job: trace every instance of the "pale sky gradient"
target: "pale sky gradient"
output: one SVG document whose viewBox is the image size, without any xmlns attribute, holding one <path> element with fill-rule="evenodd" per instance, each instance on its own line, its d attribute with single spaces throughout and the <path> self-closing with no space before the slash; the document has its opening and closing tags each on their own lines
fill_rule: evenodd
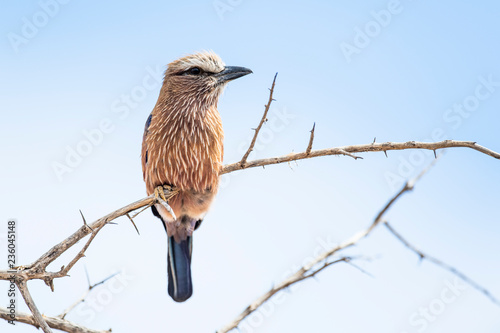
<svg viewBox="0 0 500 333">
<path fill-rule="evenodd" d="M 315 148 L 389 141 L 456 139 L 473 141 L 500 152 L 500 91 L 499 2 L 491 1 L 468 2 L 411 0 L 391 1 L 267 1 L 257 0 L 98 2 L 41 0 L 4 1 L 0 15 L 1 166 L 0 267 L 6 268 L 5 222 L 10 218 L 18 219 L 19 263 L 26 265 L 81 226 L 80 208 L 89 222 L 146 195 L 139 158 L 144 123 L 158 97 L 161 75 L 167 63 L 183 55 L 207 49 L 216 51 L 228 65 L 246 66 L 255 73 L 230 83 L 219 105 L 225 129 L 225 163 L 239 161 L 260 119 L 274 73 L 279 71 L 274 103 L 252 159 L 281 155 L 306 149 L 310 128 L 316 122 Z M 434 158 L 429 151 L 395 151 L 387 153 L 365 153 L 360 161 L 345 157 L 329 157 L 237 172 L 225 177 L 216 201 L 194 238 L 193 269 L 194 295 L 186 302 L 178 305 L 167 295 L 166 236 L 160 223 L 148 210 L 136 218 L 140 237 L 126 218 L 102 230 L 69 278 L 56 280 L 54 294 L 39 280 L 28 284 L 41 311 L 55 316 L 81 296 L 87 288 L 85 266 L 93 283 L 121 270 L 123 274 L 93 292 L 88 302 L 66 318 L 96 329 L 112 328 L 114 332 L 214 332 L 239 314 L 252 301 L 329 244 L 334 245 L 369 225 L 382 206 L 401 188 L 403 180 L 414 176 Z M 385 333 L 500 332 L 500 308 L 470 286 L 464 287 L 452 274 L 424 261 L 397 242 L 383 227 L 345 253 L 370 258 L 354 262 L 369 274 L 345 264 L 335 265 L 286 293 L 245 322 L 240 332 L 381 332 Z M 462 148 L 449 150 L 434 168 L 387 213 L 388 221 L 423 251 L 452 264 L 500 298 L 500 229 L 498 209 L 500 194 L 500 161 L 474 151 Z M 35 328 L 20 324 L 14 327 L 0 320 L 0 332 L 35 332 Z M 0 283 L 0 306 L 6 306 L 7 282 Z M 55 270 L 70 260 L 69 254 L 50 267 Z M 54 164 L 66 165 L 68 173 L 56 174 Z M 83 158 L 68 157 L 70 151 L 85 152 Z"/>
</svg>

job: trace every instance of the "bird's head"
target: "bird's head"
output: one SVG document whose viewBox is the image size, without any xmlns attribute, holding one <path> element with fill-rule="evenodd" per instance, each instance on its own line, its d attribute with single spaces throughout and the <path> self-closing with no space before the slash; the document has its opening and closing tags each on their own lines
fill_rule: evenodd
<svg viewBox="0 0 500 333">
<path fill-rule="evenodd" d="M 226 84 L 230 81 L 251 73 L 251 70 L 243 67 L 231 66 L 226 66 L 220 57 L 216 54 L 212 52 L 202 52 L 183 57 L 170 63 L 166 71 L 162 91 L 162 93 L 175 100 L 183 99 L 187 102 L 190 101 L 198 101 L 204 103 L 204 105 L 212 105 L 216 103 Z"/>
</svg>

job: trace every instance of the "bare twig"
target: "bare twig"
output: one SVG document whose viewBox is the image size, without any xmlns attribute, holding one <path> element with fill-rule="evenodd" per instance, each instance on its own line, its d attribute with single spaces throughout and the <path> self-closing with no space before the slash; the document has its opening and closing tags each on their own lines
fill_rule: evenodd
<svg viewBox="0 0 500 333">
<path fill-rule="evenodd" d="M 61 318 L 54 317 L 42 316 L 50 328 L 73 333 L 110 333 L 112 330 L 93 330 L 79 325 Z M 38 325 L 33 316 L 33 315 L 25 313 L 20 312 L 16 312 L 16 322 L 28 324 L 33 326 L 38 327 Z M 5 310 L 7 309 L 0 308 L 0 318 L 7 320 L 11 320 L 9 311 Z"/>
<path fill-rule="evenodd" d="M 477 290 L 482 293 L 487 297 L 495 304 L 500 306 L 500 301 L 492 295 L 490 291 L 485 288 L 454 267 L 438 259 L 423 252 L 410 243 L 404 238 L 386 221 L 384 224 L 389 231 L 406 247 L 418 255 L 420 259 L 424 259 L 429 261 L 442 268 L 452 273 Z"/>
<path fill-rule="evenodd" d="M 343 156 L 348 156 L 356 160 L 359 159 L 363 159 L 362 157 L 352 154 L 348 152 L 343 149 L 339 149 L 338 152 L 338 154 L 345 155 Z"/>
<path fill-rule="evenodd" d="M 70 236 L 58 244 L 53 247 L 30 265 L 17 267 L 16 271 L 8 270 L 0 270 L 0 280 L 10 280 L 14 278 L 28 306 L 32 312 L 33 316 L 18 316 L 13 320 L 31 324 L 37 327 L 41 327 L 46 332 L 51 332 L 49 326 L 69 332 L 105 332 L 103 331 L 95 331 L 85 328 L 64 320 L 50 317 L 42 317 L 50 320 L 44 323 L 38 310 L 33 302 L 26 286 L 26 282 L 33 279 L 41 279 L 54 291 L 53 279 L 67 276 L 72 267 L 84 256 L 85 252 L 99 231 L 107 224 L 111 224 L 114 219 L 126 215 L 131 212 L 144 207 L 149 207 L 157 202 L 156 196 L 152 195 L 125 206 L 101 218 L 90 224 L 87 223 L 81 211 L 83 222 L 83 226 Z M 89 234 L 91 234 L 89 239 L 79 252 L 66 266 L 62 266 L 60 270 L 56 272 L 48 272 L 47 267 L 67 250 Z M 175 189 L 164 188 L 165 195 L 167 199 L 179 192 Z M 0 317 L 8 320 L 12 320 L 10 317 L 3 317 L 1 313 L 8 313 L 7 309 L 0 308 Z"/>
<path fill-rule="evenodd" d="M 263 125 L 267 120 L 267 115 L 270 107 L 273 100 L 273 95 L 275 84 L 276 78 L 278 73 L 276 73 L 274 77 L 272 85 L 270 89 L 270 92 L 268 102 L 265 106 L 264 114 L 263 115 L 261 120 L 259 124 L 255 129 L 255 133 L 248 149 L 244 155 L 239 163 L 243 169 L 246 164 L 247 160 L 247 159 L 254 147 L 259 133 Z"/>
<path fill-rule="evenodd" d="M 422 149 L 431 150 L 460 147 L 473 149 L 500 160 L 500 153 L 496 152 L 470 141 L 460 141 L 446 140 L 439 142 L 417 142 L 413 141 L 403 142 L 370 143 L 370 144 L 355 145 L 332 148 L 317 150 L 313 150 L 308 153 L 306 151 L 298 153 L 293 153 L 277 157 L 255 160 L 247 162 L 244 165 L 239 162 L 226 165 L 221 169 L 221 174 L 224 174 L 239 170 L 262 166 L 282 163 L 316 157 L 334 155 L 346 155 L 351 157 L 355 157 L 354 153 L 371 152 L 379 152 L 381 151 L 385 153 L 390 150 Z"/>
<path fill-rule="evenodd" d="M 225 333 L 237 328 L 240 322 L 261 306 L 278 292 L 286 288 L 307 278 L 315 275 L 330 265 L 327 261 L 338 252 L 354 245 L 362 239 L 366 237 L 383 221 L 383 217 L 392 205 L 405 193 L 412 190 L 416 181 L 420 179 L 424 173 L 429 170 L 429 166 L 413 180 L 408 181 L 398 193 L 392 197 L 389 201 L 379 212 L 369 227 L 355 234 L 345 241 L 333 248 L 320 254 L 310 262 L 302 267 L 293 274 L 275 286 L 263 295 L 258 298 L 232 321 L 217 332 L 220 333 Z M 331 262 L 334 263 L 341 261 L 350 263 L 351 257 L 344 257 Z M 320 262 L 325 262 L 320 268 L 315 268 Z M 435 162 L 434 160 L 431 167 Z"/>
<path fill-rule="evenodd" d="M 156 198 L 152 195 L 125 206 L 97 220 L 89 225 L 84 225 L 70 236 L 50 249 L 38 259 L 30 265 L 19 267 L 18 271 L 14 272 L 5 270 L 0 270 L 0 280 L 9 280 L 12 275 L 17 275 L 22 274 L 26 280 L 39 279 L 45 280 L 65 276 L 68 270 L 63 271 L 64 268 L 58 272 L 46 272 L 45 270 L 47 266 L 59 257 L 63 253 L 89 234 L 101 228 L 115 219 L 135 210 L 149 205 L 155 202 Z"/>
<path fill-rule="evenodd" d="M 88 248 L 93 240 L 96 236 L 99 231 L 105 226 L 103 225 L 92 231 L 92 232 L 87 242 L 78 253 L 70 262 L 67 266 L 62 268 L 59 274 L 62 276 L 66 276 L 70 269 L 75 265 L 77 261 L 85 256 L 85 252 Z M 52 286 L 52 290 L 53 292 L 53 288 Z"/>
<path fill-rule="evenodd" d="M 41 328 L 46 333 L 52 333 L 52 331 L 42 316 L 32 298 L 27 287 L 26 281 L 23 279 L 18 279 L 15 284 L 18 286 L 19 290 L 25 301 L 25 302 L 32 313 L 36 326 Z"/>
<path fill-rule="evenodd" d="M 132 215 L 131 218 L 135 218 L 136 217 L 143 212 L 149 208 L 153 205 L 154 205 L 155 201 L 153 201 L 143 207 L 139 207 L 142 208 L 137 212 Z M 150 197 L 146 198 L 144 199 L 147 199 L 152 198 Z"/>
<path fill-rule="evenodd" d="M 362 273 L 372 278 L 374 278 L 374 276 L 370 273 L 364 269 L 359 266 L 355 265 L 352 261 L 347 261 L 346 263 L 360 271 Z"/>
<path fill-rule="evenodd" d="M 19 316 L 17 314 L 14 320 L 34 325 L 41 328 L 46 332 L 51 332 L 50 327 L 52 327 L 69 332 L 105 332 L 103 331 L 94 331 L 61 319 L 46 317 L 41 316 L 32 299 L 26 286 L 26 281 L 34 279 L 41 279 L 54 290 L 53 282 L 54 278 L 58 278 L 66 276 L 69 271 L 84 254 L 90 244 L 102 227 L 111 221 L 130 212 L 155 202 L 154 195 L 130 204 L 107 215 L 88 225 L 84 218 L 84 225 L 69 237 L 53 247 L 33 263 L 27 266 L 19 266 L 16 271 L 8 271 L 0 270 L 0 280 L 8 280 L 14 278 L 26 303 L 34 316 L 25 315 Z M 47 272 L 46 267 L 90 232 L 91 234 L 90 238 L 76 256 L 72 259 L 68 265 L 64 266 L 57 272 Z M 7 309 L 0 308 L 0 313 L 8 313 Z M 9 316 L 7 320 L 13 320 Z M 41 318 L 45 318 L 46 322 Z"/>
<path fill-rule="evenodd" d="M 325 263 L 323 265 L 311 272 L 303 267 L 298 271 L 290 277 L 272 288 L 264 294 L 258 298 L 251 304 L 230 323 L 225 326 L 221 329 L 216 332 L 219 333 L 225 333 L 237 328 L 241 321 L 258 309 L 259 307 L 279 292 L 300 281 L 313 277 L 318 273 L 327 267 L 340 262 L 347 262 L 351 259 L 348 257 L 345 257 L 338 259 L 331 262 Z"/>
<path fill-rule="evenodd" d="M 86 298 L 91 291 L 93 289 L 97 286 L 98 286 L 104 283 L 118 274 L 118 272 L 111 275 L 97 283 L 91 285 L 90 282 L 88 288 L 84 294 L 83 293 L 82 297 L 72 304 L 67 308 L 58 316 L 56 317 L 63 319 L 64 319 L 67 314 L 71 311 L 79 304 L 86 301 L 85 300 Z M 87 276 L 88 278 L 88 273 Z"/>
<path fill-rule="evenodd" d="M 129 219 L 133 225 L 138 235 L 140 235 L 140 233 L 134 221 L 133 222 L 133 218 L 127 213 L 126 215 Z"/>
<path fill-rule="evenodd" d="M 313 277 L 326 268 L 334 264 L 341 262 L 350 263 L 353 258 L 349 257 L 341 257 L 343 258 L 338 259 L 328 262 L 323 263 L 320 267 L 315 269 L 311 269 L 309 274 L 303 275 L 300 280 L 292 283 L 294 283 Z M 291 282 L 290 285 L 292 284 Z"/>
</svg>

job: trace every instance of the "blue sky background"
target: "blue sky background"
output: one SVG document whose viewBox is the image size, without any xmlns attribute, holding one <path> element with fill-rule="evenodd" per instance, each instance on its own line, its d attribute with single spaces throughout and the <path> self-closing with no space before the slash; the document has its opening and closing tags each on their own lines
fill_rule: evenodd
<svg viewBox="0 0 500 333">
<path fill-rule="evenodd" d="M 80 208 L 89 222 L 146 195 L 139 158 L 143 126 L 158 97 L 160 76 L 167 63 L 183 55 L 206 49 L 214 50 L 230 65 L 250 67 L 255 73 L 229 84 L 219 106 L 225 129 L 225 163 L 239 161 L 262 114 L 274 73 L 279 71 L 273 107 L 252 158 L 272 157 L 306 149 L 310 127 L 316 122 L 315 148 L 389 141 L 452 139 L 473 141 L 500 152 L 498 126 L 500 122 L 499 3 L 492 1 L 467 2 L 414 0 L 353 2 L 349 1 L 192 1 L 98 2 L 68 1 L 64 4 L 47 1 L 4 1 L 0 17 L 0 92 L 1 219 L 0 242 L 5 245 L 6 220 L 18 219 L 19 262 L 26 265 L 81 226 Z M 87 303 L 68 315 L 67 319 L 98 329 L 112 328 L 114 332 L 158 331 L 179 332 L 212 332 L 229 322 L 251 302 L 328 244 L 336 244 L 367 226 L 407 177 L 413 177 L 434 158 L 431 151 L 394 151 L 387 154 L 367 153 L 359 161 L 346 157 L 328 157 L 237 172 L 225 177 L 216 202 L 195 236 L 193 261 L 194 297 L 179 305 L 167 295 L 166 236 L 160 222 L 148 211 L 135 218 L 141 235 L 123 218 L 102 230 L 69 278 L 56 280 L 54 294 L 39 280 L 28 284 L 41 312 L 55 316 L 81 296 L 87 288 L 85 266 L 93 283 L 119 271 L 122 275 L 93 291 Z M 469 286 L 465 287 L 451 274 L 418 258 L 381 227 L 345 254 L 366 256 L 370 259 L 354 262 L 370 274 L 339 263 L 284 294 L 242 324 L 241 332 L 499 332 L 500 308 Z M 387 218 L 398 231 L 424 251 L 452 264 L 500 298 L 499 161 L 470 149 L 450 149 L 435 167 L 389 211 Z M 58 176 L 54 164 L 65 164 L 70 150 L 86 149 L 87 154 Z M 1 332 L 34 332 L 32 326 L 0 324 Z M 70 260 L 77 248 L 50 267 L 55 270 Z M 465 102 L 470 110 L 459 113 L 453 107 Z M 357 47 L 356 53 L 346 56 L 345 47 Z M 89 144 L 85 133 L 94 133 L 94 143 Z M 104 121 L 106 133 L 95 131 Z M 37 23 L 36 32 L 25 26 Z M 12 38 L 26 38 L 19 45 Z"/>
</svg>

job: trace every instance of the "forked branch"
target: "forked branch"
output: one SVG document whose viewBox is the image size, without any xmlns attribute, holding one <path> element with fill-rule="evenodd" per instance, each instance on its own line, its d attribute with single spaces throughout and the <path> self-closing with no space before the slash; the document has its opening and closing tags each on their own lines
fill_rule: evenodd
<svg viewBox="0 0 500 333">
<path fill-rule="evenodd" d="M 436 160 L 432 164 L 418 175 L 415 179 L 408 181 L 398 193 L 391 198 L 388 202 L 379 212 L 372 223 L 365 229 L 351 236 L 350 238 L 336 246 L 320 254 L 307 264 L 303 266 L 293 274 L 276 285 L 270 290 L 258 298 L 253 302 L 241 313 L 232 321 L 216 332 L 219 333 L 225 333 L 237 328 L 240 323 L 272 297 L 280 291 L 307 278 L 312 277 L 333 263 L 338 262 L 340 259 L 334 260 L 333 258 L 338 252 L 354 245 L 367 236 L 379 225 L 383 222 L 383 218 L 385 214 L 394 203 L 405 193 L 413 189 L 415 182 L 419 180 L 423 175 Z M 342 257 L 340 261 L 348 262 L 348 257 Z M 320 263 L 324 263 L 319 268 L 317 267 Z"/>
</svg>

